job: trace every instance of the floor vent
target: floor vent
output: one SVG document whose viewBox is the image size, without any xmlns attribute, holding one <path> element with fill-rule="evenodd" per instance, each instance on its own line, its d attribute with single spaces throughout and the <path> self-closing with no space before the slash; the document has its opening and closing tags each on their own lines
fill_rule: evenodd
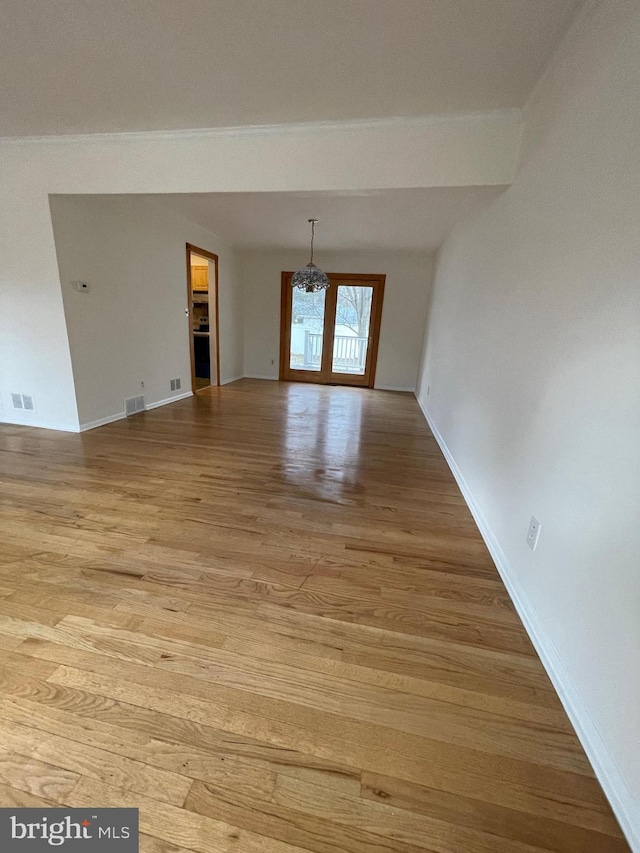
<svg viewBox="0 0 640 853">
<path fill-rule="evenodd" d="M 180 390 L 181 388 L 181 381 L 180 377 L 175 379 L 171 379 L 170 382 L 170 390 L 173 391 Z"/>
<path fill-rule="evenodd" d="M 35 411 L 35 406 L 34 397 L 31 395 L 16 393 L 11 394 L 13 408 L 15 409 L 33 412 Z"/>
<path fill-rule="evenodd" d="M 136 396 L 136 397 L 125 399 L 125 412 L 127 416 L 133 415 L 142 411 L 144 411 L 145 407 L 144 396 Z"/>
</svg>

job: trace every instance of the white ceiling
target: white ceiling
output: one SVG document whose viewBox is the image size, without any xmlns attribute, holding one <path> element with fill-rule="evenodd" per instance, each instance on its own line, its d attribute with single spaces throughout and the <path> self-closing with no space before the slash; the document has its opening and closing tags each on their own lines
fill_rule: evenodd
<svg viewBox="0 0 640 853">
<path fill-rule="evenodd" d="M 408 116 L 522 106 L 580 0 L 0 0 L 0 136 L 192 128 Z"/>
<path fill-rule="evenodd" d="M 230 241 L 237 247 L 247 249 L 297 249 L 305 256 L 309 246 L 310 230 L 307 220 L 313 217 L 319 220 L 316 230 L 316 252 L 345 250 L 358 251 L 432 251 L 439 247 L 455 224 L 464 217 L 486 205 L 504 191 L 505 187 L 446 187 L 344 192 L 246 193 L 181 194 L 153 196 L 175 211 Z"/>
</svg>

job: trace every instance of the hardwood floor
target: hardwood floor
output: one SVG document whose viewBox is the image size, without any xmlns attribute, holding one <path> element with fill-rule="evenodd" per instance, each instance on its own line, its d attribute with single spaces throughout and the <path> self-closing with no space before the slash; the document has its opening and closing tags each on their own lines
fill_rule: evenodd
<svg viewBox="0 0 640 853">
<path fill-rule="evenodd" d="M 1 521 L 0 579 L 0 806 L 139 806 L 143 853 L 231 851 L 273 853 L 522 853 L 540 851 L 607 853 L 629 849 L 550 683 L 507 596 L 463 499 L 412 395 L 387 392 L 245 380 L 78 436 L 4 425 L 0 430 Z"/>
</svg>

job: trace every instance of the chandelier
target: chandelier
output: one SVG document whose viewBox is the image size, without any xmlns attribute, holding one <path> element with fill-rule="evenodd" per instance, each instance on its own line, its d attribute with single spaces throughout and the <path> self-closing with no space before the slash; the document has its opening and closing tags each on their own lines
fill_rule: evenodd
<svg viewBox="0 0 640 853">
<path fill-rule="evenodd" d="M 307 220 L 311 225 L 311 248 L 310 261 L 306 266 L 294 273 L 291 280 L 292 287 L 296 287 L 309 293 L 325 290 L 329 287 L 330 283 L 326 274 L 313 263 L 313 255 L 315 224 L 319 221 L 314 219 Z"/>
</svg>

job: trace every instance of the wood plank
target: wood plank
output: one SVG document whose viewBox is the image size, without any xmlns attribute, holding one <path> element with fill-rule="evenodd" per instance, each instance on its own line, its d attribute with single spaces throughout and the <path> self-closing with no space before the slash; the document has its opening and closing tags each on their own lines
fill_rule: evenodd
<svg viewBox="0 0 640 853">
<path fill-rule="evenodd" d="M 175 805 L 182 805 L 192 781 L 179 774 L 159 769 L 127 757 L 119 756 L 102 749 L 64 737 L 44 732 L 30 726 L 12 722 L 5 715 L 2 725 L 3 748 L 16 756 L 29 757 L 75 774 L 78 778 L 83 775 Z"/>
<path fill-rule="evenodd" d="M 391 851 L 398 853 L 435 853 L 433 848 L 413 846 L 398 840 L 385 844 L 381 837 L 360 828 L 341 825 L 330 820 L 312 815 L 306 815 L 275 802 L 256 801 L 246 795 L 227 792 L 210 784 L 195 782 L 185 804 L 186 809 L 196 814 L 211 817 L 215 815 L 249 832 L 263 832 L 282 842 L 292 844 L 316 853 L 369 853 Z"/>
<path fill-rule="evenodd" d="M 422 847 L 442 853 L 456 853 L 461 850 L 473 849 L 485 853 L 533 853 L 542 849 L 513 839 L 507 839 L 419 813 L 400 809 L 382 802 L 360 799 L 351 795 L 326 791 L 314 785 L 302 782 L 291 783 L 284 777 L 278 780 L 273 800 L 278 805 L 326 821 L 330 820 L 348 827 L 353 827 L 381 837 L 381 845 L 400 843 Z M 185 807 L 189 808 L 200 786 L 193 786 Z"/>
<path fill-rule="evenodd" d="M 532 815 L 460 796 L 452 795 L 447 792 L 376 774 L 365 772 L 362 778 L 361 796 L 366 799 L 392 807 L 444 820 L 457 826 L 466 826 L 502 838 L 564 853 L 582 853 L 588 849 L 602 853 L 617 853 L 628 849 L 617 824 L 610 824 L 608 833 L 590 830 L 561 821 L 548 818 L 542 820 Z"/>
<path fill-rule="evenodd" d="M 234 850 L 244 853 L 305 853 L 301 849 L 255 832 L 249 832 L 219 820 L 196 814 L 192 811 L 179 808 L 89 779 L 83 778 L 69 794 L 64 795 L 64 804 L 70 807 L 85 807 L 99 802 L 101 807 L 114 808 L 120 807 L 139 808 L 141 832 L 180 848 L 185 848 L 196 853 L 230 853 Z"/>
<path fill-rule="evenodd" d="M 248 738 L 182 717 L 173 716 L 96 694 L 5 672 L 0 675 L 0 717 L 102 748 L 192 778 L 211 780 L 224 776 L 226 786 L 244 786 L 248 783 L 270 795 L 276 773 L 306 780 L 338 790 L 356 793 L 360 790 L 360 772 L 349 766 Z"/>
<path fill-rule="evenodd" d="M 496 714 L 553 726 L 560 730 L 572 731 L 562 708 L 555 703 L 550 707 L 491 695 L 484 692 L 458 688 L 376 667 L 350 664 L 334 658 L 320 657 L 284 649 L 268 640 L 262 643 L 226 638 L 222 648 L 255 659 L 264 659 L 331 675 L 357 683 L 363 683 L 434 699 Z"/>
<path fill-rule="evenodd" d="M 80 778 L 80 774 L 20 753 L 15 753 L 3 745 L 0 749 L 0 784 L 6 785 L 36 797 L 55 801 L 71 792 L 76 785 Z"/>
<path fill-rule="evenodd" d="M 0 802 L 3 808 L 49 808 L 58 806 L 57 802 L 19 789 L 5 783 L 0 784 Z"/>
<path fill-rule="evenodd" d="M 276 720 L 250 713 L 238 711 L 228 716 L 224 725 L 229 730 L 276 744 L 295 743 L 297 748 L 332 759 L 339 755 L 348 763 L 376 773 L 381 773 L 474 799 L 536 815 L 545 820 L 550 818 L 603 832 L 615 831 L 617 824 L 596 780 L 590 777 L 541 767 L 533 763 L 519 762 L 462 749 L 372 726 L 363 727 L 356 723 L 316 715 L 312 726 L 308 726 L 309 720 Z"/>
<path fill-rule="evenodd" d="M 213 757 L 198 747 L 187 748 L 147 737 L 143 741 L 100 721 L 82 721 L 70 714 L 16 699 L 12 701 L 0 700 L 0 717 L 3 721 L 3 731 L 8 732 L 7 745 L 20 752 L 28 748 L 31 754 L 42 757 L 44 748 L 49 761 L 59 766 L 77 768 L 78 744 L 83 744 L 81 753 L 86 763 L 83 775 L 166 802 L 182 805 L 193 779 L 212 781 L 228 789 L 238 788 L 256 798 L 269 799 L 275 786 L 276 772 L 224 757 Z M 70 741 L 74 746 L 61 756 L 57 749 Z M 100 767 L 100 775 L 96 776 L 93 766 Z"/>
</svg>

